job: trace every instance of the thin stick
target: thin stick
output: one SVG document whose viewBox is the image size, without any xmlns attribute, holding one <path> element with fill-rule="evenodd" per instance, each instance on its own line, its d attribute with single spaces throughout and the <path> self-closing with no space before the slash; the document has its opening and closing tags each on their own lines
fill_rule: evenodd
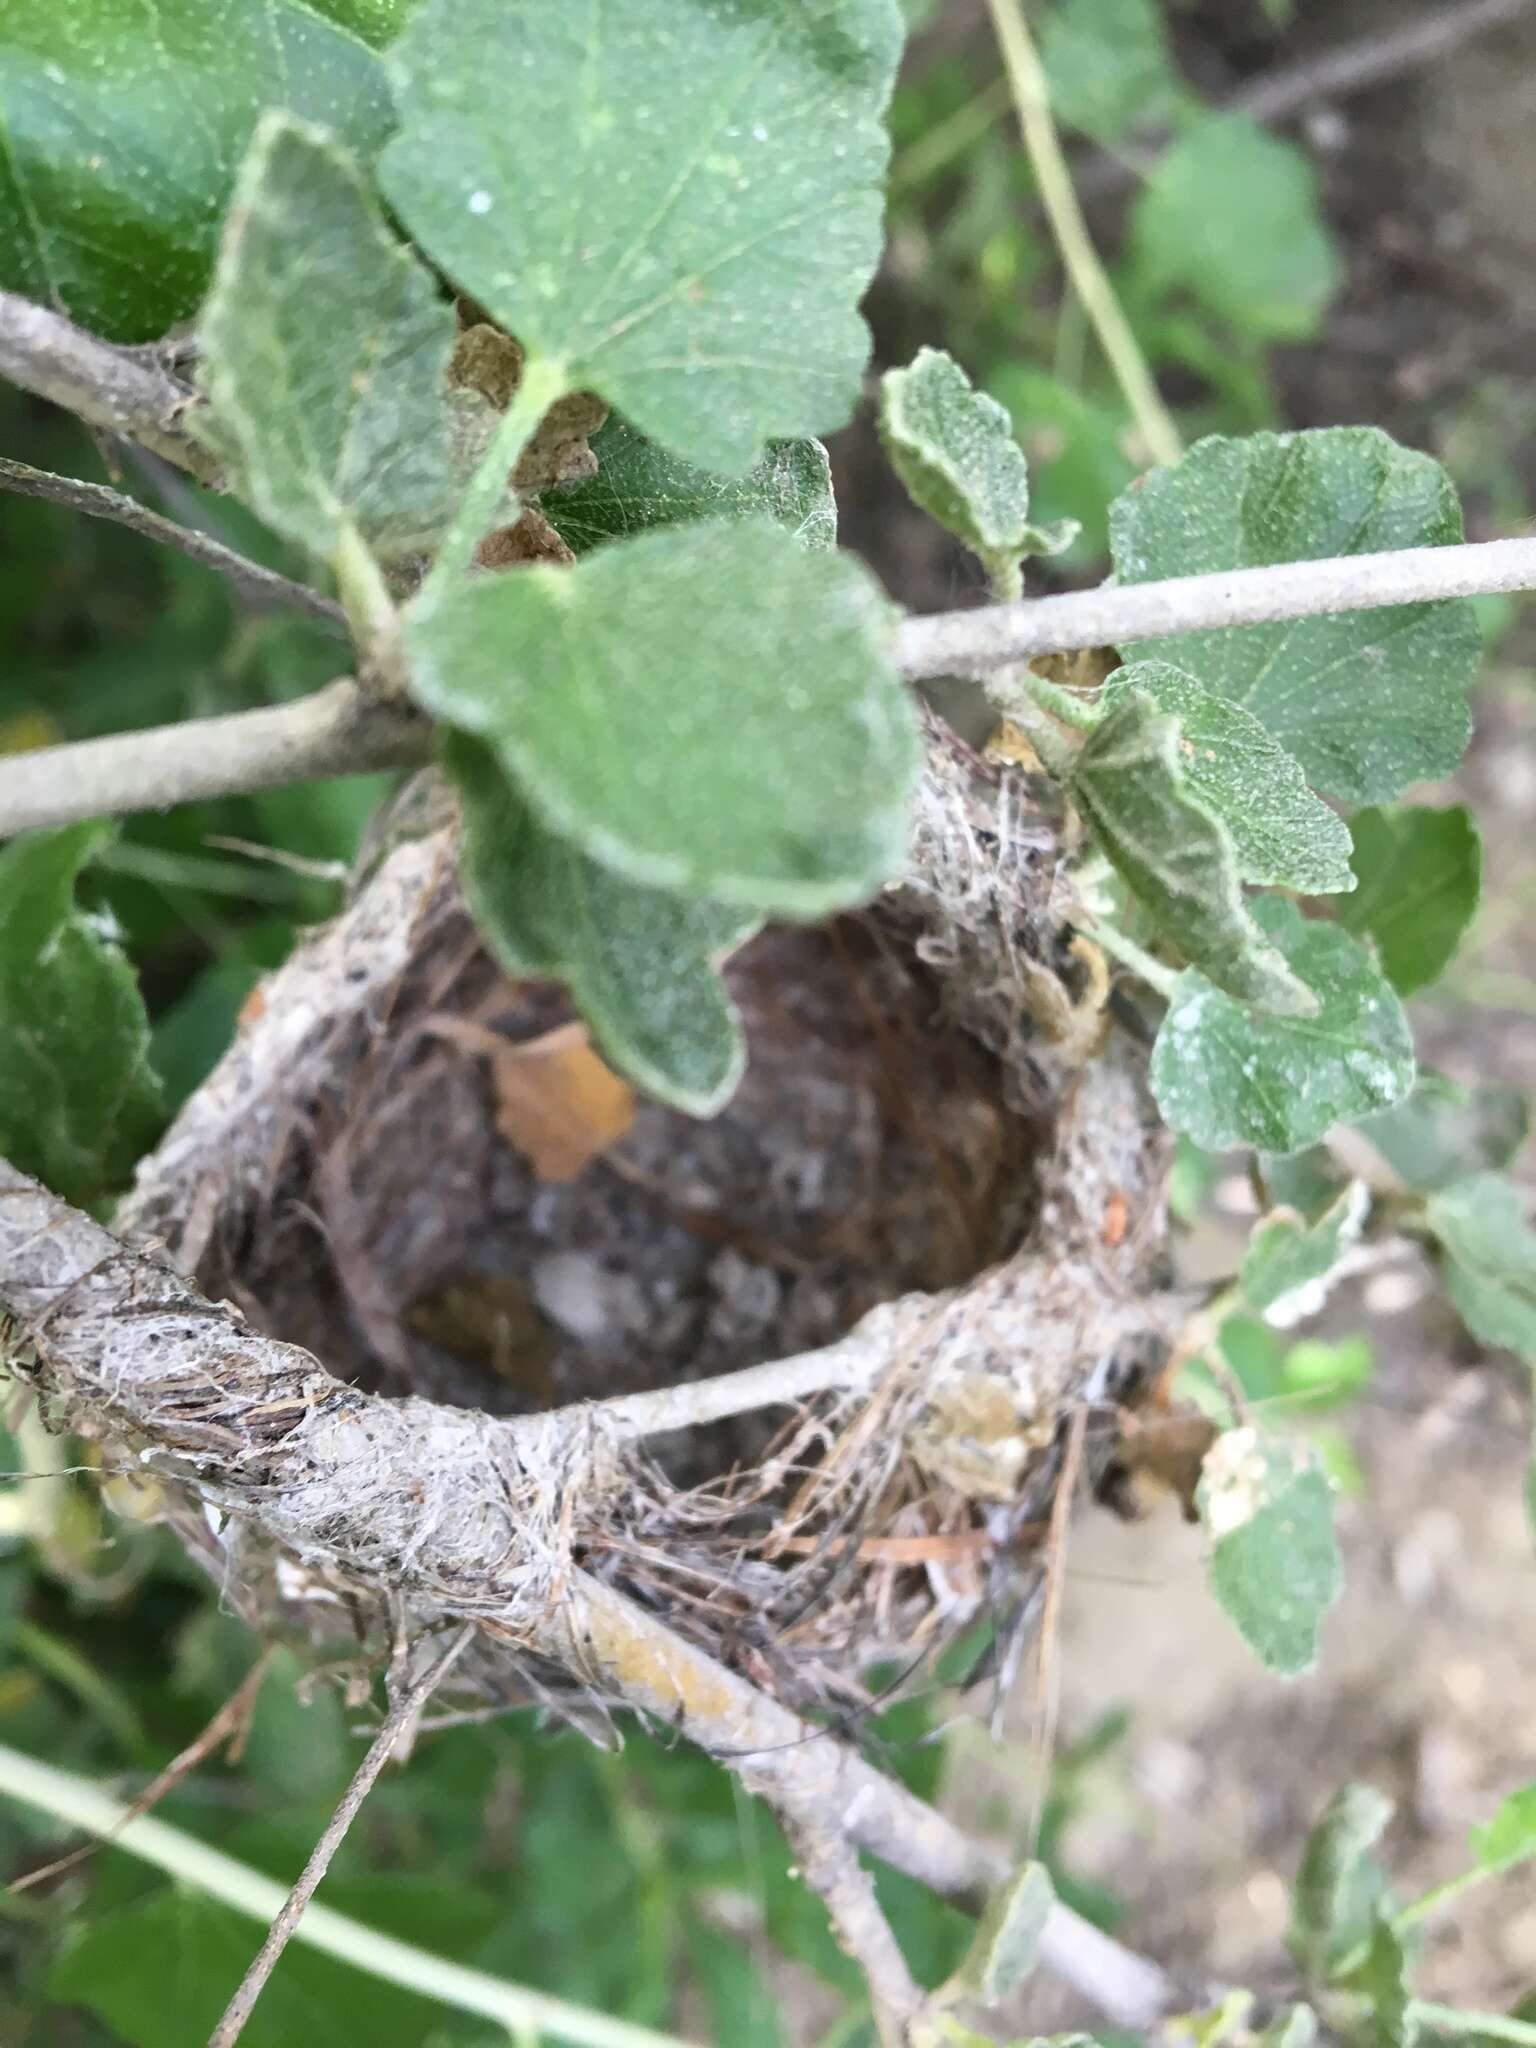
<svg viewBox="0 0 1536 2048">
<path fill-rule="evenodd" d="M 1065 1576 L 1065 1560 L 1072 1503 L 1081 1470 L 1088 1412 L 1080 1406 L 1070 1417 L 1052 1506 L 1047 1544 L 1046 1584 L 1039 1638 L 1035 1695 L 1032 1714 L 1031 1743 L 1036 1776 L 1030 1820 L 1031 1853 L 1038 1855 L 1050 1771 L 1052 1767 L 1059 1707 L 1059 1684 L 1055 1661 Z"/>
<path fill-rule="evenodd" d="M 103 486 L 41 470 L 20 462 L 0 457 L 0 488 L 63 505 L 72 510 L 119 523 L 148 539 L 170 547 L 222 575 L 255 600 L 298 608 L 331 626 L 345 630 L 345 615 L 340 605 L 321 594 L 244 557 L 208 535 L 164 517 L 122 493 Z"/>
<path fill-rule="evenodd" d="M 1412 603 L 1536 589 L 1536 537 L 1320 559 L 1068 593 L 1022 602 L 908 618 L 899 626 L 893 652 L 907 680 L 987 673 L 1036 655 Z M 272 708 L 0 757 L 0 840 L 22 831 L 322 777 L 420 763 L 430 753 L 430 726 L 396 706 L 373 703 L 351 682 L 338 682 L 314 696 Z"/>
<path fill-rule="evenodd" d="M 912 1976 L 877 1897 L 871 1876 L 861 1863 L 856 1850 L 837 1829 L 837 1817 L 795 1818 L 780 1814 L 781 1823 L 795 1853 L 800 1875 L 825 1904 L 838 1945 L 860 1969 L 870 1990 L 878 2032 L 885 2048 L 906 2048 L 912 2024 L 924 2005 L 924 1996 Z"/>
<path fill-rule="evenodd" d="M 209 2042 L 209 2048 L 232 2048 L 356 1815 L 396 1745 L 477 1633 L 471 1622 L 460 1629 L 448 1647 L 390 1711 L 237 1990 Z"/>
<path fill-rule="evenodd" d="M 375 698 L 348 678 L 308 696 L 275 706 L 0 757 L 0 838 L 87 818 L 161 809 L 197 799 L 252 792 L 311 779 L 421 763 L 430 751 L 430 725 L 407 708 Z"/>
<path fill-rule="evenodd" d="M 185 430 L 184 417 L 196 400 L 194 392 L 145 355 L 118 349 L 81 329 L 64 316 L 10 292 L 0 291 L 0 377 L 55 403 L 96 427 L 139 443 L 217 488 L 223 483 L 217 459 Z"/>
<path fill-rule="evenodd" d="M 1010 82 L 1022 137 L 1057 248 L 1077 296 L 1089 318 L 1154 461 L 1175 462 L 1182 452 L 1181 440 L 1093 244 L 1051 114 L 1047 80 L 1019 0 L 988 0 L 989 9 Z"/>
<path fill-rule="evenodd" d="M 645 2026 L 583 2007 L 451 1961 L 315 1903 L 305 1914 L 294 1940 L 399 1988 L 532 2036 L 582 2044 L 582 2048 L 689 2048 L 689 2044 Z M 103 1838 L 111 1837 L 115 1847 L 255 1921 L 269 1922 L 282 1905 L 285 1891 L 277 1881 L 170 1825 L 149 1817 L 130 1817 L 123 1803 L 95 1783 L 0 1744 L 0 1795 Z"/>
<path fill-rule="evenodd" d="M 203 1730 L 164 1767 L 124 1810 L 119 1826 L 98 1838 L 100 1843 L 112 1844 L 124 1825 L 148 1812 L 193 1769 L 212 1753 L 226 1738 L 242 1732 L 273 1655 L 270 1646 L 262 1652 L 230 1698 L 219 1708 Z M 72 1851 L 14 1880 L 8 1888 L 12 1896 L 49 1880 L 76 1866 L 95 1852 L 99 1841 L 89 1841 Z"/>
</svg>

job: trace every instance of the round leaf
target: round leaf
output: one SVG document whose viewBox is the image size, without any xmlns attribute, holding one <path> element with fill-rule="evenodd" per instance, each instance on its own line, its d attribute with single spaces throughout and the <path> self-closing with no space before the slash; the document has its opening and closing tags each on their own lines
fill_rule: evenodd
<svg viewBox="0 0 1536 2048">
<path fill-rule="evenodd" d="M 1385 972 L 1401 994 L 1408 995 L 1436 980 L 1451 960 L 1477 908 L 1481 885 L 1482 842 L 1471 814 L 1461 805 L 1440 809 L 1402 806 L 1362 810 L 1351 821 L 1356 891 L 1335 913 L 1346 929 L 1373 940 Z"/>
</svg>

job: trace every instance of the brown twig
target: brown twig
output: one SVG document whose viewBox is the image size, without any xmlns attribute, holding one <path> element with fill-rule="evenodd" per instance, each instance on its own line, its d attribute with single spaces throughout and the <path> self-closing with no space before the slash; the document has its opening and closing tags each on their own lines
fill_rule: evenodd
<svg viewBox="0 0 1536 2048">
<path fill-rule="evenodd" d="M 91 425 L 139 443 L 214 487 L 222 487 L 222 473 L 214 455 L 185 430 L 184 419 L 196 395 L 146 353 L 119 349 L 80 328 L 64 316 L 8 291 L 0 291 L 0 376 L 64 408 Z"/>
<path fill-rule="evenodd" d="M 780 1816 L 796 1858 L 799 1875 L 820 1897 L 827 1910 L 838 1945 L 860 1969 L 869 1988 L 877 2029 L 885 2048 L 907 2048 L 913 2022 L 924 2008 L 924 1995 L 911 1974 L 876 1895 L 873 1881 L 849 1842 L 827 1826 L 825 1818 Z"/>
<path fill-rule="evenodd" d="M 421 1678 L 393 1705 L 235 1994 L 209 2042 L 209 2048 L 233 2048 L 255 2004 L 366 1797 L 396 1746 L 476 1634 L 474 1624 L 464 1626 Z"/>
<path fill-rule="evenodd" d="M 346 631 L 346 617 L 341 606 L 319 592 L 257 564 L 209 536 L 156 513 L 129 496 L 106 487 L 40 470 L 21 462 L 0 457 L 0 489 L 56 503 L 86 515 L 111 520 L 158 544 L 167 545 L 226 578 L 255 601 L 300 609 L 328 625 Z"/>
<path fill-rule="evenodd" d="M 53 1879 L 90 1857 L 100 1846 L 109 1845 L 120 1828 L 151 1810 L 169 1792 L 228 1738 L 243 1737 L 251 1710 L 273 1655 L 270 1647 L 262 1651 L 232 1696 L 222 1705 L 199 1734 L 176 1755 L 125 1808 L 117 1829 L 13 1880 L 8 1889 L 13 1895 Z"/>
</svg>

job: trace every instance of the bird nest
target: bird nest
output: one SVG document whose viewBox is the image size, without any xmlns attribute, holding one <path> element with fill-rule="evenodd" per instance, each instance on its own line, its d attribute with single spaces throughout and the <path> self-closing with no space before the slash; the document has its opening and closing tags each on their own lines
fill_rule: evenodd
<svg viewBox="0 0 1536 2048">
<path fill-rule="evenodd" d="M 263 1630 L 297 1627 L 361 1669 L 410 1634 L 473 1616 L 479 1640 L 454 1679 L 490 1701 L 535 1697 L 575 1715 L 646 1688 L 620 1685 L 589 1626 L 559 1626 L 573 1586 L 600 1587 L 796 1712 L 857 1708 L 879 1664 L 909 1670 L 983 1616 L 1016 1641 L 1038 1605 L 1067 1445 L 1101 1478 L 1113 1462 L 1121 1415 L 1155 1383 L 1168 1353 L 1159 1301 L 1164 1157 L 1135 1034 L 1114 1021 L 1101 959 L 1072 931 L 1056 830 L 1019 770 L 984 761 L 933 723 L 909 871 L 872 909 L 821 928 L 769 928 L 725 970 L 751 1051 L 744 1081 L 723 1114 L 703 1122 L 635 1097 L 600 1062 L 558 987 L 508 981 L 480 943 L 455 886 L 455 824 L 431 778 L 406 791 L 375 838 L 345 909 L 256 991 L 228 1057 L 185 1107 L 106 1234 L 78 1218 L 33 1304 L 31 1366 L 53 1411 L 153 1477 L 160 1504 L 239 1610 Z"/>
</svg>

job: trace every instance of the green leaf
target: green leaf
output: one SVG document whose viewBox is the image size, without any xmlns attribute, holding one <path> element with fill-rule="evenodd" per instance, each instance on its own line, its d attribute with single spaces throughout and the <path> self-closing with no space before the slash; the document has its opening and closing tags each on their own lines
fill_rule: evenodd
<svg viewBox="0 0 1536 2048">
<path fill-rule="evenodd" d="M 1312 2048 L 1317 2038 L 1317 2020 L 1311 2006 L 1298 2003 L 1272 2022 L 1258 2037 L 1257 2048 Z"/>
<path fill-rule="evenodd" d="M 123 1181 L 159 1121 L 159 1086 L 147 1062 L 149 1027 L 135 977 L 106 922 L 78 912 L 73 901 L 76 878 L 97 847 L 111 837 L 110 827 L 88 823 L 17 839 L 0 850 L 0 1153 L 70 1202 L 87 1203 Z"/>
<path fill-rule="evenodd" d="M 1529 1125 L 1529 1103 L 1518 1090 L 1493 1086 L 1467 1087 L 1435 1071 L 1421 1070 L 1412 1093 L 1395 1107 L 1361 1120 L 1356 1127 L 1402 1183 L 1414 1191 L 1435 1192 L 1477 1172 L 1506 1167 L 1524 1144 Z"/>
<path fill-rule="evenodd" d="M 1150 695 L 1132 687 L 1122 692 L 1085 740 L 1070 773 L 1069 792 L 1113 866 L 1165 936 L 1219 988 L 1273 1010 L 1296 1013 L 1315 1008 L 1314 1001 L 1252 919 L 1242 890 L 1231 838 L 1214 809 L 1195 793 L 1187 777 L 1178 718 L 1160 710 Z"/>
<path fill-rule="evenodd" d="M 467 582 L 408 619 L 414 694 L 435 714 L 488 740 L 543 822 L 606 866 L 639 882 L 787 915 L 812 917 L 866 898 L 902 865 L 919 756 L 914 711 L 889 662 L 887 607 L 867 574 L 846 555 L 807 553 L 783 530 L 759 520 L 652 533 L 604 547 L 573 568 L 535 567 Z"/>
<path fill-rule="evenodd" d="M 1140 466 L 1127 451 L 1134 433 L 1122 410 L 1110 401 L 1079 391 L 1060 379 L 1016 362 L 1003 362 L 991 371 L 987 384 L 1018 423 L 1031 468 L 1032 496 L 1043 519 L 1052 524 L 1067 516 L 1079 522 L 1083 531 L 1069 558 L 1095 561 L 1107 548 L 1109 504 L 1135 477 Z"/>
<path fill-rule="evenodd" d="M 944 2001 L 969 1999 L 988 2007 L 1001 2001 L 1032 1972 L 1038 1959 L 1041 1939 L 1055 1896 L 1049 1873 L 1043 1863 L 1028 1862 L 991 1897 L 965 1958 L 937 1996 Z"/>
<path fill-rule="evenodd" d="M 1245 116 L 1214 116 L 1200 120 L 1159 159 L 1130 214 L 1130 257 L 1138 285 L 1152 295 L 1183 288 L 1238 333 L 1262 341 L 1301 340 L 1313 334 L 1338 285 L 1341 264 L 1319 207 L 1315 175 L 1306 154 Z"/>
<path fill-rule="evenodd" d="M 1368 1939 L 1385 1886 L 1385 1875 L 1370 1853 L 1384 1832 L 1393 1811 L 1393 1803 L 1369 1784 L 1350 1784 L 1335 1795 L 1308 1839 L 1295 1885 L 1289 1944 L 1310 1981 L 1324 1984 L 1350 1955 L 1357 1953 Z"/>
<path fill-rule="evenodd" d="M 380 147 L 390 123 L 389 94 L 381 65 L 362 36 L 387 27 L 383 5 L 346 0 L 160 0 L 149 10 L 131 0 L 9 0 L 0 17 L 0 285 L 62 309 L 94 331 L 127 343 L 151 340 L 195 310 L 212 266 L 219 220 L 259 114 L 275 105 L 330 129 L 366 156 Z"/>
<path fill-rule="evenodd" d="M 1162 9 L 1155 0 L 1061 0 L 1050 15 L 1041 39 L 1041 59 L 1047 76 L 1052 110 L 1059 121 L 1106 144 L 1135 131 L 1167 125 L 1185 96 L 1169 52 Z"/>
<path fill-rule="evenodd" d="M 1284 1328 L 1322 1304 L 1322 1283 L 1350 1247 L 1357 1241 L 1369 1210 L 1369 1196 L 1363 1182 L 1351 1182 L 1315 1223 L 1292 1212 L 1281 1210 L 1261 1220 L 1253 1232 L 1242 1263 L 1241 1286 L 1248 1303 Z"/>
<path fill-rule="evenodd" d="M 1030 523 L 1028 468 L 1008 414 L 997 401 L 975 390 L 959 365 L 946 353 L 924 347 L 908 368 L 888 371 L 881 381 L 881 432 L 888 457 L 914 502 L 971 548 L 991 570 L 1017 564 L 1027 554 L 1057 554 L 1077 536 L 1073 521 L 1048 531 Z"/>
<path fill-rule="evenodd" d="M 1320 1623 L 1342 1587 L 1342 1573 L 1334 1529 L 1332 1490 L 1314 1451 L 1298 1439 L 1263 1435 L 1251 1427 L 1222 1434 L 1206 1456 L 1196 1497 L 1208 1544 L 1208 1572 L 1213 1593 L 1262 1663 L 1277 1674 L 1292 1676 L 1315 1663 Z"/>
<path fill-rule="evenodd" d="M 1255 920 L 1319 1000 L 1313 1017 L 1261 1015 L 1240 1005 L 1192 969 L 1180 978 L 1154 1047 L 1150 1071 L 1151 1087 L 1166 1121 L 1212 1152 L 1243 1144 L 1278 1153 L 1300 1150 L 1322 1136 L 1336 1122 L 1349 1121 L 1401 1100 L 1412 1085 L 1415 1070 L 1411 1033 L 1400 1002 L 1373 962 L 1354 940 L 1334 926 L 1305 919 L 1295 905 L 1281 898 L 1258 898 L 1250 908 Z"/>
<path fill-rule="evenodd" d="M 568 544 L 580 555 L 601 544 L 654 528 L 682 526 L 704 521 L 765 517 L 786 528 L 804 547 L 828 551 L 836 544 L 836 510 L 826 449 L 818 441 L 806 439 L 771 444 L 762 460 L 742 477 L 729 480 L 696 468 L 671 455 L 619 419 L 611 417 L 590 444 L 598 465 L 596 475 L 579 485 L 545 494 L 542 508 Z"/>
<path fill-rule="evenodd" d="M 888 0 L 627 0 L 621 9 L 590 0 L 426 0 L 390 54 L 402 131 L 384 154 L 382 176 L 391 202 L 430 257 L 532 352 L 563 365 L 571 384 L 600 392 L 643 433 L 701 467 L 739 474 L 768 443 L 842 425 L 855 406 L 869 338 L 856 309 L 880 256 L 887 142 L 882 117 L 901 43 L 901 19 Z"/>
<path fill-rule="evenodd" d="M 1383 968 L 1400 994 L 1408 995 L 1436 980 L 1451 960 L 1476 911 L 1481 887 L 1482 843 L 1471 813 L 1460 805 L 1440 809 L 1400 806 L 1361 810 L 1351 821 L 1356 892 L 1335 912 L 1346 929 L 1373 940 Z"/>
<path fill-rule="evenodd" d="M 168 1886 L 85 1922 L 76 1921 L 48 1979 L 50 1995 L 61 2002 L 87 2007 L 134 2048 L 204 2048 L 261 1940 L 255 1923 L 198 1893 Z M 297 2042 L 364 2039 L 386 2048 L 417 2048 L 426 2030 L 440 2018 L 441 2007 L 295 1944 L 284 1954 L 241 2035 L 242 2048 L 293 2048 Z"/>
<path fill-rule="evenodd" d="M 1133 688 L 1144 692 L 1179 720 L 1181 761 L 1186 784 L 1218 815 L 1230 834 L 1243 881 L 1277 885 L 1317 895 L 1352 890 L 1349 826 L 1308 790 L 1302 768 L 1247 710 L 1163 661 L 1144 660 L 1118 670 L 1107 682 L 1101 701 L 1106 710 Z"/>
<path fill-rule="evenodd" d="M 427 269 L 391 235 L 355 164 L 319 132 L 274 113 L 263 118 L 240 176 L 214 283 L 200 326 L 202 384 L 215 410 L 204 437 L 233 458 L 249 502 L 273 527 L 327 559 L 334 556 L 347 529 L 353 526 L 384 556 L 417 551 L 445 523 L 455 495 L 442 384 L 456 331 L 453 314 Z"/>
<path fill-rule="evenodd" d="M 1528 1364 L 1536 1367 L 1536 1233 L 1526 1220 L 1523 1197 L 1512 1182 L 1498 1173 L 1486 1172 L 1467 1177 L 1430 1196 L 1424 1218 L 1443 1249 L 1446 1290 L 1459 1316 L 1479 1342 L 1512 1350 Z"/>
<path fill-rule="evenodd" d="M 564 980 L 608 1061 L 649 1093 L 693 1115 L 710 1115 L 730 1097 L 746 1062 L 739 1019 L 718 977 L 714 962 L 750 935 L 757 921 L 750 915 L 641 886 L 616 875 L 542 827 L 503 775 L 490 749 L 462 734 L 445 737 L 445 761 L 464 799 L 465 823 L 461 875 L 467 903 L 496 955 L 511 973 Z"/>
<path fill-rule="evenodd" d="M 1366 2039 L 1378 2048 L 1413 2048 L 1420 2032 L 1407 1982 L 1408 1960 L 1404 1945 L 1388 1918 L 1378 1911 L 1371 1933 L 1364 1963 L 1350 1985 L 1370 2002 L 1370 2019 Z"/>
<path fill-rule="evenodd" d="M 1536 1783 L 1531 1783 L 1506 1796 L 1490 1823 L 1471 1830 L 1470 1845 L 1477 1862 L 1489 1872 L 1502 1873 L 1536 1857 Z"/>
<path fill-rule="evenodd" d="M 1471 731 L 1465 695 L 1482 650 L 1474 612 L 1461 600 L 1190 634 L 1121 648 L 1128 661 L 1148 654 L 1171 662 L 1207 688 L 1245 707 L 1299 760 L 1312 786 L 1354 803 L 1389 800 L 1414 780 L 1443 777 L 1458 763 Z M 1125 583 L 1250 566 L 1462 541 L 1462 521 L 1454 489 L 1442 466 L 1371 428 L 1332 428 L 1301 433 L 1202 440 L 1177 466 L 1153 471 L 1111 508 L 1111 544 L 1117 575 Z"/>
</svg>

